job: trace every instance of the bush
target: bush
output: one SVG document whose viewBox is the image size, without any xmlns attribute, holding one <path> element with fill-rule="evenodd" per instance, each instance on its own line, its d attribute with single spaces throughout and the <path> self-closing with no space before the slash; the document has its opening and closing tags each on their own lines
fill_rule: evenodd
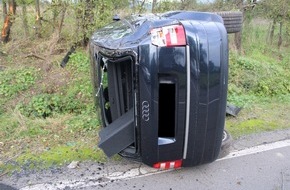
<svg viewBox="0 0 290 190">
<path fill-rule="evenodd" d="M 89 111 L 85 108 L 92 108 L 93 110 L 93 106 L 87 105 L 83 102 L 75 97 L 71 96 L 62 96 L 58 94 L 42 94 L 35 96 L 27 103 L 22 103 L 18 104 L 17 109 L 19 109 L 22 114 L 28 117 L 35 117 L 46 118 L 52 116 L 56 114 L 60 114 L 69 113 L 80 114 L 84 112 Z"/>
<path fill-rule="evenodd" d="M 81 52 L 76 53 L 71 55 L 71 58 L 67 68 L 65 68 L 71 72 L 70 82 L 59 91 L 52 94 L 45 93 L 34 96 L 26 103 L 22 103 L 18 104 L 17 108 L 21 111 L 21 113 L 28 117 L 32 117 L 45 118 L 50 117 L 56 114 L 64 114 L 68 113 L 79 114 L 94 112 L 94 105 L 92 95 L 93 90 L 89 73 L 90 73 L 89 68 L 90 65 L 88 57 L 85 53 Z"/>
<path fill-rule="evenodd" d="M 81 130 L 88 131 L 94 130 L 98 128 L 100 126 L 100 122 L 98 118 L 95 114 L 80 114 L 66 121 L 66 125 L 67 125 L 69 130 L 73 132 Z"/>
<path fill-rule="evenodd" d="M 255 101 L 257 98 L 262 97 L 260 98 L 285 95 L 290 93 L 290 80 L 286 80 L 290 78 L 290 72 L 286 69 L 279 63 L 271 63 L 263 61 L 259 61 L 251 58 L 247 58 L 242 56 L 231 55 L 230 60 L 230 64 L 228 98 L 229 102 L 234 103 L 238 105 L 244 105 L 248 102 Z"/>
</svg>

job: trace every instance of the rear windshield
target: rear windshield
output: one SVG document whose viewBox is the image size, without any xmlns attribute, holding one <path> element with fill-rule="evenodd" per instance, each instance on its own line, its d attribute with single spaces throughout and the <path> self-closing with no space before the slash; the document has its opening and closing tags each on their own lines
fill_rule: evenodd
<svg viewBox="0 0 290 190">
<path fill-rule="evenodd" d="M 124 22 L 120 21 L 116 21 L 106 26 L 100 30 L 99 30 L 93 35 L 100 37 L 100 36 L 105 37 L 109 37 L 114 40 L 116 40 L 124 37 L 132 33 L 132 30 L 129 25 Z"/>
</svg>

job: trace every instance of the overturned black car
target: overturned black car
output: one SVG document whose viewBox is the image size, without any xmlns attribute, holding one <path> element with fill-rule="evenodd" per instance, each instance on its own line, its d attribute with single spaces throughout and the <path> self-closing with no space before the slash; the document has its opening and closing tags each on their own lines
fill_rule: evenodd
<svg viewBox="0 0 290 190">
<path fill-rule="evenodd" d="M 214 161 L 218 156 L 220 151 L 224 127 L 227 91 L 228 71 L 228 48 L 227 33 L 239 31 L 241 24 L 241 15 L 225 13 L 221 15 L 210 13 L 175 11 L 157 15 L 138 15 L 119 20 L 95 32 L 91 39 L 90 48 L 92 75 L 97 107 L 102 119 L 103 128 L 99 134 L 100 138 L 99 147 L 103 149 L 107 156 L 111 156 L 117 153 L 125 157 L 135 159 L 155 168 L 174 168 L 198 165 Z"/>
</svg>

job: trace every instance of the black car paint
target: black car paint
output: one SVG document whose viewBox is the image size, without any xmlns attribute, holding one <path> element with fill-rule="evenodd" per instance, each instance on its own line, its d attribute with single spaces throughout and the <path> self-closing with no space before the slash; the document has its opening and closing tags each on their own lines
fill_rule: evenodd
<svg viewBox="0 0 290 190">
<path fill-rule="evenodd" d="M 224 125 L 227 88 L 228 51 L 227 34 L 220 17 L 211 13 L 188 12 L 175 11 L 158 16 L 133 16 L 115 23 L 97 31 L 92 37 L 90 47 L 94 88 L 96 94 L 101 88 L 100 98 L 96 99 L 97 107 L 101 112 L 104 127 L 111 125 L 106 121 L 102 93 L 103 89 L 100 87 L 101 73 L 99 62 L 99 55 L 113 61 L 128 56 L 132 58 L 133 66 L 135 99 L 134 104 L 134 133 L 134 142 L 133 147 L 123 150 L 121 155 L 138 158 L 144 163 L 151 166 L 158 162 L 177 160 L 183 160 L 183 166 L 192 166 L 214 161 L 217 157 L 220 149 Z M 168 138 L 164 145 L 159 135 L 159 115 L 164 114 L 159 112 L 159 86 L 164 81 L 168 83 L 174 83 L 176 102 L 174 106 L 175 111 L 174 138 Z M 159 47 L 152 45 L 150 35 L 152 29 L 177 24 L 183 25 L 186 33 L 187 46 L 169 47 Z M 190 102 L 189 106 L 190 112 L 187 150 L 185 150 L 186 117 L 187 93 L 187 53 L 190 53 Z M 118 143 L 118 139 L 113 142 Z"/>
</svg>

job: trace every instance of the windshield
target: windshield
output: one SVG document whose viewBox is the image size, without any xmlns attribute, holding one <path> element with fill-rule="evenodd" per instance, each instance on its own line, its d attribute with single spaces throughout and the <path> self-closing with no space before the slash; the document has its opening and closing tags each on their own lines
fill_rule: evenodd
<svg viewBox="0 0 290 190">
<path fill-rule="evenodd" d="M 116 40 L 124 37 L 132 33 L 132 30 L 129 25 L 121 21 L 116 21 L 118 22 L 114 22 L 108 25 L 94 33 L 93 38 L 93 39 L 97 39 L 100 37 L 105 37 L 110 38 L 114 40 Z"/>
</svg>

